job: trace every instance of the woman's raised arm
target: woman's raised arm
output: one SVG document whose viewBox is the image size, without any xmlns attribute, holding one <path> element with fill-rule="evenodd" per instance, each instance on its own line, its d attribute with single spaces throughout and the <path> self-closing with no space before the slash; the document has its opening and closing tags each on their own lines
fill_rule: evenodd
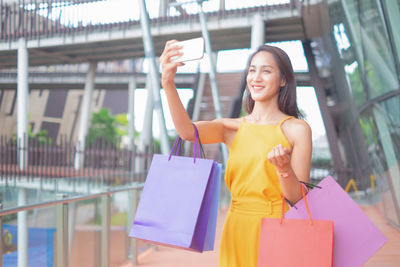
<svg viewBox="0 0 400 267">
<path fill-rule="evenodd" d="M 178 67 L 185 65 L 180 62 L 172 62 L 171 58 L 183 55 L 179 50 L 181 47 L 173 44 L 177 42 L 176 40 L 167 41 L 167 42 L 163 52 L 160 58 L 161 68 L 162 68 L 161 83 L 166 95 L 172 119 L 178 135 L 184 140 L 194 141 L 194 131 L 191 120 L 184 107 L 179 97 L 174 80 Z M 223 119 L 216 119 L 218 120 L 196 122 L 196 125 L 199 131 L 201 141 L 205 144 L 212 143 L 224 142 L 224 132 Z"/>
</svg>

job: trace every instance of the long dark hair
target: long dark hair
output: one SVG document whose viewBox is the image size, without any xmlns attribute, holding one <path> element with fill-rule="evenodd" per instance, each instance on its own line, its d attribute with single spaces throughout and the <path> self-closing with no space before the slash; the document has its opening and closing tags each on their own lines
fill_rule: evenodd
<svg viewBox="0 0 400 267">
<path fill-rule="evenodd" d="M 285 85 L 280 88 L 278 98 L 278 104 L 279 110 L 286 114 L 294 117 L 299 118 L 303 117 L 297 106 L 296 82 L 294 73 L 291 62 L 287 54 L 281 49 L 277 47 L 268 45 L 262 45 L 249 58 L 246 70 L 246 77 L 247 77 L 249 68 L 252 60 L 257 53 L 264 51 L 272 54 L 275 60 L 280 71 L 281 76 L 285 81 Z M 249 115 L 253 110 L 255 102 L 251 97 L 246 82 L 246 95 L 244 103 L 245 110 Z"/>
</svg>

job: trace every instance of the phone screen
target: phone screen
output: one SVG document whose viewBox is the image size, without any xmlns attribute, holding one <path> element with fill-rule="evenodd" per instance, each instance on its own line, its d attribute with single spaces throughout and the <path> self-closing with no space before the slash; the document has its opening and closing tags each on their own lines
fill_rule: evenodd
<svg viewBox="0 0 400 267">
<path fill-rule="evenodd" d="M 182 56 L 173 58 L 172 59 L 173 62 L 182 62 L 201 59 L 204 55 L 204 39 L 201 37 L 197 38 L 195 38 L 183 41 L 178 42 L 172 45 L 178 45 L 182 46 L 181 51 L 183 54 Z"/>
</svg>

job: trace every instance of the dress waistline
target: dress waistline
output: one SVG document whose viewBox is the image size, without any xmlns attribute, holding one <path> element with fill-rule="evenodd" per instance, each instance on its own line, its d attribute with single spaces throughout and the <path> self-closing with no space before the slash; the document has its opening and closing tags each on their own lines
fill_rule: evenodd
<svg viewBox="0 0 400 267">
<path fill-rule="evenodd" d="M 282 208 L 282 200 L 270 201 L 260 201 L 242 200 L 232 199 L 230 206 L 230 211 L 233 213 L 238 213 L 250 215 L 271 216 L 281 216 Z"/>
</svg>

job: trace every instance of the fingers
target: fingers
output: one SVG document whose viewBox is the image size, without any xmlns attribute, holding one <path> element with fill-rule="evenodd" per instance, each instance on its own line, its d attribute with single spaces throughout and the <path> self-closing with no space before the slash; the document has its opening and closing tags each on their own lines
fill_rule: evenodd
<svg viewBox="0 0 400 267">
<path fill-rule="evenodd" d="M 172 82 L 173 82 L 175 76 L 177 71 L 178 66 L 183 66 L 184 64 L 180 62 L 173 62 L 173 58 L 176 57 L 183 55 L 183 53 L 179 50 L 183 47 L 176 45 L 172 45 L 177 42 L 179 41 L 176 40 L 171 40 L 167 41 L 163 52 L 162 53 L 160 57 L 160 62 L 162 73 L 161 78 L 162 76 L 162 84 L 168 84 Z"/>
<path fill-rule="evenodd" d="M 179 56 L 183 53 L 180 52 L 180 49 L 183 47 L 178 45 L 174 45 L 172 44 L 179 42 L 176 40 L 170 40 L 168 41 L 167 41 L 163 52 L 162 53 L 160 57 L 160 61 L 163 63 L 170 63 L 171 61 L 171 57 L 178 56 Z"/>
<path fill-rule="evenodd" d="M 268 155 L 268 160 L 279 169 L 288 168 L 290 165 L 290 161 L 291 149 L 289 148 L 285 148 L 281 145 L 279 145 L 272 148 Z"/>
</svg>

